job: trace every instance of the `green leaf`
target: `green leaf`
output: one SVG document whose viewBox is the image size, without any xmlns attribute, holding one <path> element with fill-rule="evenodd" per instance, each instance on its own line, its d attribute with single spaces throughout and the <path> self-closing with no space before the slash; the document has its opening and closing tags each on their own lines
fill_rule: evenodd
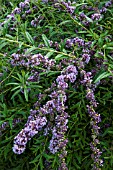
<svg viewBox="0 0 113 170">
<path fill-rule="evenodd" d="M 103 38 L 99 38 L 98 40 L 98 44 L 100 48 L 103 44 Z"/>
<path fill-rule="evenodd" d="M 45 57 L 49 57 L 48 58 L 52 56 L 54 53 L 55 52 L 48 52 Z"/>
<path fill-rule="evenodd" d="M 39 162 L 39 159 L 41 155 L 40 154 L 36 157 L 35 158 L 33 161 L 29 162 L 31 164 L 37 162 Z"/>
<path fill-rule="evenodd" d="M 53 159 L 55 157 L 53 155 L 49 155 L 45 153 L 43 153 L 43 156 L 47 159 Z"/>
<path fill-rule="evenodd" d="M 21 42 L 20 40 L 19 44 L 19 48 L 21 48 L 24 43 L 25 42 Z"/>
<path fill-rule="evenodd" d="M 8 110 L 6 104 L 3 103 L 3 106 L 4 110 L 2 112 L 5 117 L 7 116 L 8 112 Z"/>
<path fill-rule="evenodd" d="M 62 22 L 57 26 L 65 25 L 63 24 L 71 23 L 73 21 L 71 20 L 67 20 Z"/>
<path fill-rule="evenodd" d="M 12 77 L 19 81 L 21 80 L 16 77 L 12 75 Z"/>
<path fill-rule="evenodd" d="M 6 34 L 5 36 L 10 39 L 13 40 L 15 40 L 15 37 L 11 36 L 10 34 Z"/>
<path fill-rule="evenodd" d="M 20 86 L 16 86 L 15 88 L 11 89 L 11 91 L 14 91 L 19 88 L 20 90 Z"/>
<path fill-rule="evenodd" d="M 52 163 L 52 167 L 53 169 L 55 165 L 58 161 L 58 157 L 56 155 Z"/>
<path fill-rule="evenodd" d="M 47 72 L 47 77 L 60 73 L 62 72 L 60 71 L 49 71 L 49 75 Z"/>
<path fill-rule="evenodd" d="M 83 34 L 87 33 L 87 31 L 80 31 L 77 33 Z"/>
<path fill-rule="evenodd" d="M 113 47 L 107 47 L 104 49 L 111 50 L 113 49 Z"/>
<path fill-rule="evenodd" d="M 44 169 L 42 157 L 41 156 L 39 161 L 40 169 L 41 170 L 43 170 Z"/>
<path fill-rule="evenodd" d="M 13 99 L 20 91 L 20 89 L 18 90 L 12 95 L 11 99 Z"/>
<path fill-rule="evenodd" d="M 27 40 L 32 44 L 34 44 L 34 41 L 32 37 L 29 33 L 30 32 L 25 31 L 27 32 L 25 32 Z"/>
<path fill-rule="evenodd" d="M 22 82 L 23 81 L 23 77 L 18 73 L 17 74 L 19 78 L 19 81 Z"/>
<path fill-rule="evenodd" d="M 102 135 L 103 138 L 105 136 L 110 132 L 113 132 L 112 129 L 113 131 L 113 128 L 111 127 L 110 127 L 106 129 Z"/>
<path fill-rule="evenodd" d="M 41 89 L 42 87 L 35 85 L 31 85 L 28 87 L 32 88 L 36 88 L 38 91 L 40 87 Z"/>
<path fill-rule="evenodd" d="M 75 5 L 77 6 L 75 7 L 79 7 L 83 5 L 87 5 L 89 3 L 79 3 Z M 83 0 L 83 2 L 84 2 L 84 1 Z"/>
<path fill-rule="evenodd" d="M 64 48 L 62 51 L 67 54 L 67 52 Z"/>
<path fill-rule="evenodd" d="M 47 47 L 51 47 L 50 46 L 49 42 L 45 34 L 42 34 L 42 38 L 44 42 Z"/>
<path fill-rule="evenodd" d="M 34 46 L 28 49 L 27 50 L 25 53 L 25 55 L 26 55 L 37 49 L 38 48 Z"/>
<path fill-rule="evenodd" d="M 109 55 L 106 56 L 111 59 L 112 61 L 113 59 L 113 57 Z"/>
<path fill-rule="evenodd" d="M 111 73 L 105 72 L 103 73 L 97 77 L 95 81 L 93 82 L 96 83 L 102 79 L 107 77 L 111 75 Z"/>
<path fill-rule="evenodd" d="M 108 131 L 108 134 L 112 134 L 113 136 L 113 131 Z"/>
<path fill-rule="evenodd" d="M 113 42 L 109 43 L 106 44 L 102 46 L 104 47 L 102 48 L 112 50 L 113 48 Z"/>
<path fill-rule="evenodd" d="M 55 58 L 55 60 L 63 59 L 62 58 L 63 55 L 62 54 L 58 54 Z"/>
<path fill-rule="evenodd" d="M 21 70 L 21 71 L 23 78 L 26 74 L 24 70 Z M 27 74 L 28 74 L 28 73 L 27 72 Z"/>
<path fill-rule="evenodd" d="M 10 143 L 5 146 L 4 154 L 4 158 L 7 159 L 8 154 L 10 150 Z"/>
<path fill-rule="evenodd" d="M 65 58 L 69 58 L 68 57 L 63 55 L 64 54 L 58 54 L 55 58 L 55 60 L 60 60 Z"/>
<path fill-rule="evenodd" d="M 26 88 L 24 88 L 24 95 L 27 102 L 28 102 L 28 92 Z"/>
<path fill-rule="evenodd" d="M 91 28 L 90 31 L 91 34 L 88 34 L 91 36 L 95 39 L 99 39 L 99 35 L 95 33 Z"/>
<path fill-rule="evenodd" d="M 18 85 L 18 83 L 14 83 L 16 82 L 12 83 L 7 83 L 6 86 L 9 85 Z"/>
<path fill-rule="evenodd" d="M 11 130 L 13 128 L 13 124 L 11 123 L 13 123 L 13 119 L 11 119 L 10 118 L 9 123 Z"/>
<path fill-rule="evenodd" d="M 4 42 L 3 44 L 1 41 L 0 50 L 5 47 L 8 43 L 9 42 Z"/>
</svg>

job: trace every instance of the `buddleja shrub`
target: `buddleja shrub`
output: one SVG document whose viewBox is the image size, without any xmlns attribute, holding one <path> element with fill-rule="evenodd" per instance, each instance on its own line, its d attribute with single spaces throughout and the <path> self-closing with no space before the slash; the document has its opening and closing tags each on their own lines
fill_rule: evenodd
<svg viewBox="0 0 113 170">
<path fill-rule="evenodd" d="M 0 32 L 0 123 L 0 134 L 1 138 L 0 147 L 0 168 L 3 170 L 41 170 L 45 169 L 54 170 L 75 170 L 73 169 L 82 170 L 113 170 L 113 150 L 112 146 L 113 132 L 113 114 L 113 49 L 113 1 L 83 0 L 72 1 L 54 0 L 26 0 L 24 1 L 1 1 Z"/>
</svg>

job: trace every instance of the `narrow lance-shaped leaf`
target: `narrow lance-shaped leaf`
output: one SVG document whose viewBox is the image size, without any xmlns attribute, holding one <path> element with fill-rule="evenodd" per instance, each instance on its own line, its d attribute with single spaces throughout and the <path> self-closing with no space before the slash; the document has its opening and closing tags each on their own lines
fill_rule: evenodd
<svg viewBox="0 0 113 170">
<path fill-rule="evenodd" d="M 52 56 L 54 53 L 55 52 L 48 52 L 45 57 L 49 57 L 48 58 Z"/>
<path fill-rule="evenodd" d="M 24 88 L 24 95 L 27 102 L 28 100 L 28 92 L 26 88 Z"/>
<path fill-rule="evenodd" d="M 97 79 L 93 82 L 96 83 L 102 79 L 107 77 L 111 75 L 111 73 L 105 72 L 103 73 L 101 75 L 100 74 L 98 78 L 97 76 Z"/>
<path fill-rule="evenodd" d="M 46 36 L 47 35 L 42 34 L 42 38 L 44 42 L 47 47 L 50 47 L 50 45 L 48 40 Z"/>
<path fill-rule="evenodd" d="M 13 99 L 20 91 L 20 89 L 18 90 L 12 95 L 11 99 Z"/>
<path fill-rule="evenodd" d="M 32 37 L 29 33 L 29 32 L 26 31 L 25 34 L 26 32 L 26 37 L 28 41 L 32 44 L 34 44 L 34 41 Z"/>
</svg>

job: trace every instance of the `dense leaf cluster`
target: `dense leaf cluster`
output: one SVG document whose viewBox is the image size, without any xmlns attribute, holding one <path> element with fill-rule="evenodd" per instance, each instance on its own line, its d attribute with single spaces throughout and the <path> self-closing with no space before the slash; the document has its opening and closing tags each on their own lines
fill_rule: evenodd
<svg viewBox="0 0 113 170">
<path fill-rule="evenodd" d="M 113 46 L 113 1 L 85 0 L 67 1 L 69 0 L 31 0 L 19 1 L 14 0 L 8 1 L 0 1 L 0 93 L 0 169 L 5 170 L 43 170 L 47 169 L 52 170 L 72 170 L 76 169 L 85 170 L 93 169 L 98 170 L 113 170 L 113 149 L 112 145 L 113 133 Z"/>
</svg>

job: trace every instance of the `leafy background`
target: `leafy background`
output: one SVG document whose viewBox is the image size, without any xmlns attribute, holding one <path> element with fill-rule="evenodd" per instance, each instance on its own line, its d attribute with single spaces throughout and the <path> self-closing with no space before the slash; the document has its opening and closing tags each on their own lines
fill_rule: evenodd
<svg viewBox="0 0 113 170">
<path fill-rule="evenodd" d="M 53 155 L 49 152 L 48 145 L 52 135 L 44 136 L 42 130 L 28 142 L 27 147 L 24 153 L 20 155 L 14 154 L 12 150 L 13 142 L 14 137 L 20 132 L 26 122 L 32 108 L 37 99 L 37 94 L 42 93 L 51 86 L 52 82 L 55 81 L 61 70 L 54 70 L 43 75 L 41 75 L 40 82 L 28 83 L 27 80 L 30 74 L 30 70 L 25 68 L 21 68 L 18 66 L 13 67 L 10 63 L 13 53 L 17 53 L 21 54 L 26 48 L 27 50 L 26 54 L 33 54 L 40 53 L 49 56 L 49 58 L 56 59 L 57 64 L 60 64 L 62 58 L 69 58 L 73 51 L 74 51 L 77 58 L 81 55 L 81 50 L 77 47 L 70 49 L 65 49 L 65 43 L 68 38 L 72 38 L 78 36 L 84 39 L 84 40 L 93 42 L 91 48 L 95 52 L 92 56 L 91 61 L 86 67 L 86 71 L 90 71 L 95 68 L 96 64 L 97 64 L 95 58 L 104 59 L 106 63 L 101 63 L 103 68 L 97 69 L 97 73 L 93 81 L 100 80 L 102 81 L 95 91 L 95 97 L 99 104 L 97 110 L 101 115 L 102 121 L 100 124 L 101 128 L 99 137 L 101 150 L 103 151 L 102 156 L 104 163 L 102 170 L 113 170 L 113 114 L 113 79 L 109 75 L 113 69 L 113 23 L 113 6 L 109 7 L 103 18 L 96 24 L 95 22 L 91 23 L 89 27 L 86 27 L 80 24 L 79 16 L 82 11 L 87 15 L 89 22 L 91 14 L 95 12 L 82 8 L 83 5 L 91 6 L 95 8 L 101 9 L 102 7 L 107 1 L 81 0 L 77 0 L 75 4 L 76 8 L 75 10 L 76 16 L 75 20 L 66 10 L 60 11 L 52 6 L 52 0 L 47 3 L 42 3 L 41 0 L 31 0 L 30 3 L 31 14 L 22 19 L 21 14 L 15 14 L 16 21 L 14 22 L 15 26 L 14 30 L 10 30 L 10 27 L 13 26 L 13 21 L 9 27 L 10 20 L 7 21 L 0 31 L 0 72 L 3 76 L 0 76 L 0 124 L 7 121 L 9 124 L 6 129 L 2 131 L 0 146 L 0 169 L 5 170 L 5 169 L 12 170 L 36 170 L 49 169 L 58 170 L 58 155 Z M 67 92 L 68 99 L 67 103 L 68 107 L 67 111 L 70 116 L 68 124 L 68 129 L 67 136 L 69 141 L 67 147 L 67 155 L 66 162 L 69 170 L 77 169 L 78 170 L 87 170 L 91 169 L 92 160 L 91 157 L 91 150 L 89 144 L 91 141 L 91 132 L 90 119 L 86 109 L 87 101 L 85 97 L 86 95 L 85 87 L 81 85 L 79 87 L 79 76 L 78 79 L 78 86 L 77 90 L 71 83 Z M 10 14 L 21 1 L 12 0 L 12 1 L 1 1 L 0 22 L 4 22 L 8 14 Z M 60 50 L 56 50 L 55 48 L 51 48 L 48 44 L 48 40 L 51 40 L 60 44 Z M 40 20 L 36 28 L 31 25 L 31 21 L 38 16 L 44 16 Z M 19 118 L 22 120 L 15 127 L 11 126 L 14 118 Z M 36 47 L 40 44 L 45 44 L 45 50 Z M 33 10 L 33 5 L 37 6 L 38 10 Z M 99 55 L 98 52 L 103 52 L 104 56 Z M 43 103 L 48 99 L 46 96 Z M 103 69 L 107 66 L 107 71 Z M 99 25 L 102 29 L 98 29 Z M 24 93 L 21 93 L 23 89 Z"/>
</svg>

